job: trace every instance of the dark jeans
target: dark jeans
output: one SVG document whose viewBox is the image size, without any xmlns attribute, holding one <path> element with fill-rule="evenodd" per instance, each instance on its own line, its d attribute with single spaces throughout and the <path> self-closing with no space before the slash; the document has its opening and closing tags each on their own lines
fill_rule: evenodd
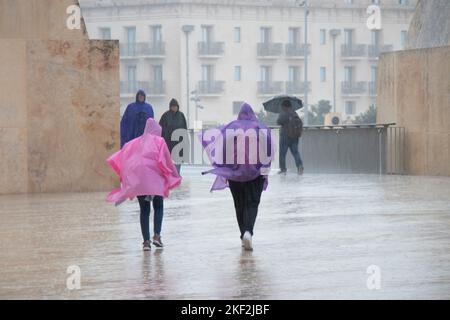
<svg viewBox="0 0 450 320">
<path fill-rule="evenodd" d="M 299 139 L 292 139 L 281 133 L 280 136 L 280 153 L 279 158 L 280 170 L 285 171 L 287 171 L 286 161 L 286 157 L 288 150 L 290 150 L 295 160 L 295 161 L 297 168 L 303 167 L 303 162 L 300 155 L 298 146 L 299 144 Z"/>
<path fill-rule="evenodd" d="M 249 231 L 253 236 L 253 231 L 256 220 L 259 205 L 264 186 L 264 180 L 263 175 L 254 180 L 247 182 L 228 181 L 233 198 L 236 212 L 237 219 L 242 239 L 245 232 Z"/>
<path fill-rule="evenodd" d="M 150 217 L 151 205 L 149 201 L 145 200 L 147 196 L 139 196 L 138 199 L 140 207 L 140 221 L 142 234 L 144 241 L 150 241 Z M 154 212 L 154 235 L 160 235 L 162 226 L 163 216 L 163 197 L 157 196 L 153 196 L 152 200 Z"/>
</svg>

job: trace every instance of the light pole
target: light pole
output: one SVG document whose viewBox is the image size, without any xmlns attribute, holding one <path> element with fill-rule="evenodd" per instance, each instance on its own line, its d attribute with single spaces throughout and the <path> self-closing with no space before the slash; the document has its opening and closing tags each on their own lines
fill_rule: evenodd
<svg viewBox="0 0 450 320">
<path fill-rule="evenodd" d="M 188 127 L 190 127 L 190 71 L 189 50 L 189 35 L 193 30 L 194 32 L 194 26 L 190 25 L 184 25 L 181 30 L 185 33 L 186 37 L 186 84 L 187 104 L 187 117 Z"/>
<path fill-rule="evenodd" d="M 340 35 L 341 31 L 337 29 L 332 29 L 331 31 L 330 29 L 330 34 L 333 39 L 333 103 L 334 113 L 336 113 L 337 107 L 336 102 L 337 104 L 336 97 L 336 38 Z"/>
<path fill-rule="evenodd" d="M 190 100 L 194 102 L 195 104 L 195 116 L 194 125 L 194 129 L 200 129 L 198 125 L 198 111 L 199 109 L 203 110 L 205 108 L 198 103 L 201 101 L 200 96 L 199 98 L 198 93 L 195 89 L 195 91 L 190 92 L 193 96 Z"/>
<path fill-rule="evenodd" d="M 309 91 L 308 76 L 308 57 L 309 53 L 308 46 L 308 19 L 309 11 L 308 0 L 300 1 L 297 0 L 297 4 L 301 7 L 304 7 L 304 34 L 305 56 L 305 71 L 304 75 L 305 87 L 304 102 L 305 112 L 305 125 L 309 125 L 309 116 L 308 95 Z"/>
</svg>

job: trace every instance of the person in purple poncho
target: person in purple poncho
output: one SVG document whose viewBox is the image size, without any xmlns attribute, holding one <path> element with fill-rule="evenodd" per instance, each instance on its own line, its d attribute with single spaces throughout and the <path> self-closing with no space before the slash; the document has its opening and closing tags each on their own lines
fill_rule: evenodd
<svg viewBox="0 0 450 320">
<path fill-rule="evenodd" d="M 241 235 L 242 246 L 249 251 L 253 250 L 252 239 L 262 192 L 268 188 L 268 176 L 274 153 L 274 145 L 271 138 L 271 132 L 269 128 L 259 121 L 250 105 L 246 103 L 242 106 L 237 120 L 219 128 L 205 131 L 202 135 L 202 144 L 214 168 L 202 174 L 212 173 L 217 176 L 211 191 L 224 189 L 229 187 L 233 197 L 237 219 Z"/>
</svg>

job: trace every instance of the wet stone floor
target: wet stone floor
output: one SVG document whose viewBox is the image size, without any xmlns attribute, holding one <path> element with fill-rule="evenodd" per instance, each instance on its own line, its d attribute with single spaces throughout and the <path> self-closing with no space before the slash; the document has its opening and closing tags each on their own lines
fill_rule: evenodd
<svg viewBox="0 0 450 320">
<path fill-rule="evenodd" d="M 253 252 L 242 251 L 230 191 L 209 193 L 213 177 L 201 176 L 201 168 L 183 168 L 184 183 L 165 203 L 163 231 L 164 250 L 142 251 L 137 202 L 127 202 L 117 208 L 104 202 L 106 193 L 27 195 L 0 196 L 0 299 L 440 299 L 450 299 L 450 178 L 361 175 L 305 175 L 271 176 L 269 188 L 263 196 L 255 231 Z M 80 288 L 73 290 L 73 279 L 79 279 Z"/>
</svg>

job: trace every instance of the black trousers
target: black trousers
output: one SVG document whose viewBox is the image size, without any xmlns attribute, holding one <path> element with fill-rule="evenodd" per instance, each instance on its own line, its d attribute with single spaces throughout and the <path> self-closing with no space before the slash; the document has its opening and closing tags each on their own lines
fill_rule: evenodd
<svg viewBox="0 0 450 320">
<path fill-rule="evenodd" d="M 256 220 L 259 205 L 264 186 L 264 176 L 260 176 L 252 181 L 244 182 L 229 181 L 229 185 L 234 201 L 237 219 L 242 238 L 245 232 L 249 231 L 253 236 L 253 231 Z"/>
</svg>

